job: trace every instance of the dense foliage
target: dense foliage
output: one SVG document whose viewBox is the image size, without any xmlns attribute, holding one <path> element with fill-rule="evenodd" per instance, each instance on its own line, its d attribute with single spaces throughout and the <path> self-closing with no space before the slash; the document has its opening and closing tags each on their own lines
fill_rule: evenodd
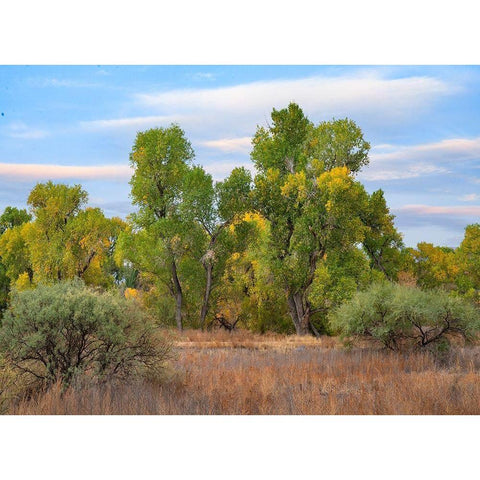
<svg viewBox="0 0 480 480">
<path fill-rule="evenodd" d="M 429 345 L 446 346 L 452 337 L 458 336 L 470 341 L 480 329 L 480 314 L 478 309 L 465 299 L 436 290 L 425 291 L 414 287 L 403 286 L 387 282 L 372 285 L 364 291 L 356 293 L 352 299 L 344 303 L 331 315 L 333 327 L 345 337 L 367 336 L 379 341 L 386 347 L 393 350 L 414 345 L 424 347 Z"/>
<path fill-rule="evenodd" d="M 152 323 L 133 300 L 127 300 L 114 293 L 99 293 L 89 288 L 80 280 L 58 282 L 49 286 L 41 284 L 34 289 L 13 293 L 10 307 L 4 314 L 0 331 L 0 347 L 11 368 L 48 384 L 60 380 L 65 383 L 69 383 L 81 374 L 97 379 L 129 376 L 133 374 L 161 369 L 168 352 L 168 345 L 157 337 Z"/>
<path fill-rule="evenodd" d="M 128 299 L 134 299 L 141 310 L 151 315 L 157 325 L 196 328 L 224 327 L 301 334 L 333 333 L 341 326 L 347 334 L 353 326 L 339 313 L 353 308 L 353 302 L 370 302 L 374 291 L 388 288 L 381 282 L 419 287 L 409 291 L 409 298 L 434 299 L 429 290 L 450 292 L 449 303 L 466 299 L 474 314 L 480 299 L 480 224 L 467 226 L 462 244 L 455 249 L 420 242 L 416 248 L 405 248 L 381 189 L 369 194 L 355 175 L 369 163 L 369 144 L 359 126 L 349 118 L 312 123 L 297 104 L 291 103 L 285 109 L 273 109 L 268 126 L 259 126 L 253 136 L 251 156 L 256 175 L 243 167 L 236 168 L 222 181 L 216 181 L 200 166 L 194 164 L 195 153 L 183 130 L 176 124 L 138 132 L 129 157 L 133 172 L 130 184 L 134 212 L 125 220 L 106 217 L 100 209 L 87 207 L 88 195 L 79 184 L 72 186 L 50 182 L 36 184 L 28 198 L 29 211 L 8 207 L 0 218 L 0 313 L 24 295 L 76 278 L 114 298 L 118 292 Z M 334 325 L 329 322 L 332 310 L 338 312 Z M 2 323 L 11 321 L 14 310 L 10 310 Z"/>
</svg>

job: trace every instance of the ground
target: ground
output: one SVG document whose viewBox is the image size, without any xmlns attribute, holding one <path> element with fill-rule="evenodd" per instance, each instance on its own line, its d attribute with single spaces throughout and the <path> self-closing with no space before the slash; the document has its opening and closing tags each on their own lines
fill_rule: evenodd
<svg viewBox="0 0 480 480">
<path fill-rule="evenodd" d="M 273 335 L 256 335 L 245 331 L 204 333 L 197 331 L 187 331 L 182 334 L 172 334 L 176 352 L 161 381 L 144 380 L 126 385 L 91 386 L 81 390 L 70 390 L 63 394 L 59 388 L 19 404 L 10 413 L 26 414 L 296 414 L 480 414 L 480 347 L 456 347 L 450 352 L 439 356 L 426 352 L 397 353 L 364 347 L 346 350 L 338 339 L 327 337 L 321 338 Z"/>
</svg>

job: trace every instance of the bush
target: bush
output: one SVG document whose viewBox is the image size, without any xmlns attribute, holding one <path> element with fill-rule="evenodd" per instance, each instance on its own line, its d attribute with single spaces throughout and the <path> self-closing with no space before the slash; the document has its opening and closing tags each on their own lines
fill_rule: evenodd
<svg viewBox="0 0 480 480">
<path fill-rule="evenodd" d="M 423 291 L 417 288 L 385 282 L 371 285 L 367 290 L 358 293 L 349 301 L 340 306 L 330 317 L 331 325 L 344 337 L 354 340 L 359 337 L 370 337 L 381 342 L 386 347 L 393 350 L 416 345 L 422 347 L 433 346 L 444 348 L 452 337 L 459 336 L 466 340 L 471 340 L 480 329 L 480 317 L 478 308 L 468 301 L 459 297 L 452 296 L 441 290 Z"/>
<path fill-rule="evenodd" d="M 15 369 L 47 384 L 59 381 L 68 385 L 81 373 L 96 379 L 119 377 L 123 378 L 136 374 L 158 372 L 162 367 L 169 353 L 169 346 L 158 334 L 157 330 L 134 301 L 125 299 L 113 293 L 99 293 L 87 287 L 79 280 L 59 282 L 51 286 L 41 285 L 34 289 L 13 293 L 10 307 L 5 313 L 0 330 L 0 349 Z"/>
</svg>

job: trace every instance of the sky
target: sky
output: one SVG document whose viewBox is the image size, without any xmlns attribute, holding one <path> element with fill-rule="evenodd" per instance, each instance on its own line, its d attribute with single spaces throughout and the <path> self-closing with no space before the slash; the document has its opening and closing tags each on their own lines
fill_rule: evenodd
<svg viewBox="0 0 480 480">
<path fill-rule="evenodd" d="M 369 165 L 357 175 L 369 192 L 382 188 L 406 245 L 414 246 L 421 241 L 455 247 L 462 241 L 465 225 L 480 222 L 480 67 L 466 66 L 197 66 L 96 66 L 0 66 L 0 211 L 9 205 L 25 208 L 29 192 L 36 183 L 50 180 L 71 184 L 81 184 L 89 194 L 89 205 L 102 208 L 106 215 L 125 217 L 134 210 L 129 195 L 129 154 L 138 131 L 178 123 L 184 130 L 196 153 L 195 163 L 202 165 L 217 180 L 221 180 L 236 166 L 253 167 L 250 160 L 251 138 L 258 125 L 267 125 L 272 108 L 285 108 L 291 100 L 298 103 L 313 123 L 347 116 L 359 125 L 371 147 Z"/>
</svg>

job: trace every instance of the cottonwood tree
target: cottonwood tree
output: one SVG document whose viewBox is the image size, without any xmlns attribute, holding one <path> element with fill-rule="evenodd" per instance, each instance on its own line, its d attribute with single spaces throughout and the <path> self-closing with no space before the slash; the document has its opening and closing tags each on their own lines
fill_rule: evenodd
<svg viewBox="0 0 480 480">
<path fill-rule="evenodd" d="M 480 224 L 474 224 L 466 226 L 464 238 L 455 253 L 455 257 L 458 273 L 456 280 L 457 285 L 462 293 L 474 299 L 478 302 L 480 297 Z"/>
<path fill-rule="evenodd" d="M 5 232 L 9 231 L 11 232 L 13 228 L 19 227 L 23 224 L 30 221 L 31 217 L 26 210 L 8 206 L 4 211 L 0 217 L 0 239 Z M 3 262 L 0 256 L 0 314 L 6 308 L 8 296 L 10 291 L 10 277 L 7 273 L 7 265 Z M 9 258 L 6 262 L 11 268 L 13 264 Z M 8 237 L 12 240 L 9 233 L 4 241 L 8 244 Z"/>
<path fill-rule="evenodd" d="M 397 230 L 394 224 L 394 217 L 390 212 L 385 200 L 383 190 L 378 190 L 369 195 L 366 207 L 360 214 L 363 222 L 367 227 L 362 244 L 363 248 L 367 254 L 370 261 L 370 268 L 381 271 L 388 280 L 397 280 L 397 276 L 404 264 L 407 253 L 404 247 L 402 236 Z"/>
<path fill-rule="evenodd" d="M 194 153 L 190 143 L 186 138 L 182 129 L 177 125 L 172 125 L 167 128 L 156 128 L 138 133 L 130 155 L 130 162 L 134 170 L 130 183 L 131 187 L 131 195 L 134 205 L 139 206 L 139 211 L 132 216 L 135 225 L 148 231 L 147 235 L 154 243 L 157 239 L 161 252 L 162 262 L 168 266 L 169 278 L 169 289 L 175 300 L 175 319 L 178 330 L 183 330 L 182 309 L 184 294 L 178 269 L 178 265 L 188 249 L 188 242 L 184 241 L 190 232 L 190 227 L 183 222 L 179 209 L 182 199 L 182 194 L 184 179 L 191 167 L 191 163 L 194 157 Z"/>
<path fill-rule="evenodd" d="M 409 265 L 415 276 L 418 286 L 425 289 L 431 289 L 439 287 L 445 288 L 450 290 L 455 288 L 456 279 L 459 272 L 455 250 L 449 247 L 443 247 L 435 246 L 431 243 L 419 242 L 416 249 L 409 249 L 410 259 Z"/>
<path fill-rule="evenodd" d="M 235 168 L 225 180 L 214 184 L 211 176 L 204 171 L 202 167 L 197 166 L 191 170 L 187 176 L 182 197 L 182 209 L 184 217 L 190 218 L 200 226 L 206 239 L 200 260 L 205 272 L 205 287 L 200 315 L 200 325 L 203 330 L 210 305 L 210 299 L 212 290 L 220 279 L 225 267 L 225 263 L 230 253 L 229 238 L 229 228 L 233 223 L 235 219 L 239 219 L 250 207 L 250 194 L 252 179 L 249 171 L 244 168 Z"/>
<path fill-rule="evenodd" d="M 288 308 L 283 289 L 275 279 L 272 274 L 271 264 L 268 260 L 270 254 L 269 247 L 270 230 L 268 221 L 262 216 L 257 213 L 248 212 L 240 220 L 229 227 L 233 239 L 231 251 L 226 263 L 224 271 L 217 290 L 217 309 L 232 324 L 239 323 L 250 330 L 262 333 L 273 331 L 281 333 L 292 333 L 293 327 L 291 320 L 288 314 Z"/>
<path fill-rule="evenodd" d="M 87 284 L 107 286 L 112 280 L 102 266 L 112 254 L 112 248 L 123 223 L 120 219 L 107 219 L 99 208 L 90 208 L 82 209 L 88 198 L 87 193 L 78 185 L 71 187 L 67 185 L 49 182 L 36 184 L 27 198 L 34 220 L 7 229 L 0 239 L 0 254 L 4 260 L 7 274 L 12 282 L 16 282 L 17 287 L 26 286 L 41 282 L 53 282 L 77 277 L 83 278 Z"/>
<path fill-rule="evenodd" d="M 259 127 L 253 140 L 252 159 L 258 172 L 255 178 L 254 200 L 255 208 L 270 222 L 270 264 L 276 280 L 283 286 L 290 312 L 297 334 L 304 335 L 314 328 L 310 319 L 315 311 L 309 299 L 309 290 L 314 280 L 318 262 L 325 258 L 330 250 L 348 249 L 364 240 L 366 227 L 359 214 L 368 206 L 368 196 L 363 187 L 352 175 L 368 162 L 369 144 L 364 140 L 360 129 L 350 120 L 336 120 L 322 123 L 316 127 L 307 119 L 298 105 L 291 103 L 287 109 L 272 111 L 272 125 L 267 128 Z"/>
<path fill-rule="evenodd" d="M 31 220 L 31 215 L 24 209 L 20 209 L 13 207 L 7 206 L 4 211 L 0 217 L 0 235 L 4 233 L 8 229 L 15 228 L 13 227 L 19 226 Z"/>
</svg>

